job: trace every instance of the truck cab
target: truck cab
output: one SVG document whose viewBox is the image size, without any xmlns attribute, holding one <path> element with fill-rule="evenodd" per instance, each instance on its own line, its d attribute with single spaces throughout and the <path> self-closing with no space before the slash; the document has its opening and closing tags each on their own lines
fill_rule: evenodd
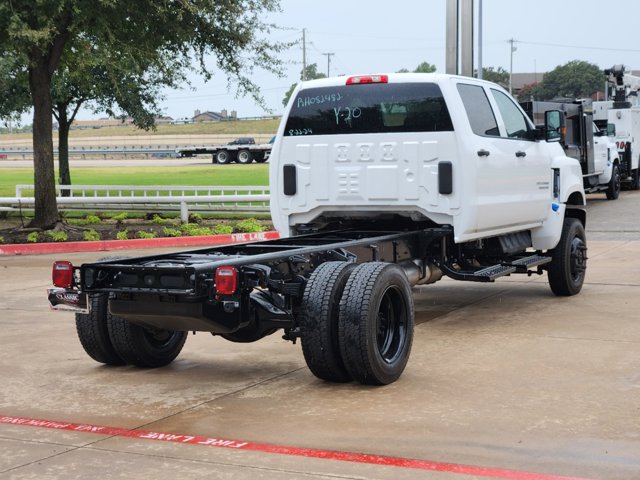
<svg viewBox="0 0 640 480">
<path fill-rule="evenodd" d="M 524 232 L 531 236 L 531 247 L 538 249 L 552 248 L 557 241 L 566 205 L 585 205 L 581 171 L 578 161 L 567 157 L 551 131 L 538 130 L 518 104 L 499 85 L 472 78 L 438 74 L 388 74 L 330 78 L 301 83 L 293 94 L 278 132 L 278 141 L 271 156 L 272 217 L 276 228 L 284 235 L 325 228 L 341 223 L 406 219 L 438 225 L 452 225 L 457 243 Z"/>
</svg>

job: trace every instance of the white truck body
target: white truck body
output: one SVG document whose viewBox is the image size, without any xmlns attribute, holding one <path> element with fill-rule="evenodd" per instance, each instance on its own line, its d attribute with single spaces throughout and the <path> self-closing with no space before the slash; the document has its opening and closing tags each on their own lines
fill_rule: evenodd
<svg viewBox="0 0 640 480">
<path fill-rule="evenodd" d="M 553 249 L 560 237 L 566 203 L 585 204 L 581 170 L 578 161 L 566 157 L 559 143 L 534 140 L 535 126 L 502 88 L 492 83 L 466 77 L 437 74 L 389 74 L 385 84 L 345 84 L 347 77 L 331 78 L 302 83 L 297 87 L 283 117 L 271 157 L 270 180 L 272 195 L 271 207 L 274 224 L 282 235 L 295 234 L 297 226 L 339 218 L 346 220 L 400 215 L 417 221 L 427 219 L 439 225 L 453 225 L 456 243 L 526 231 L 531 233 L 533 249 Z M 427 121 L 446 122 L 425 132 L 407 128 L 412 108 L 434 111 L 418 112 L 441 117 Z M 284 166 L 295 169 L 295 193 L 285 193 Z M 450 171 L 450 193 L 438 183 Z M 408 101 L 393 103 L 396 89 L 399 97 L 405 96 Z M 368 98 L 369 94 L 382 97 L 382 103 Z M 492 130 L 478 131 L 485 122 Z M 313 125 L 330 133 L 315 132 Z"/>
</svg>

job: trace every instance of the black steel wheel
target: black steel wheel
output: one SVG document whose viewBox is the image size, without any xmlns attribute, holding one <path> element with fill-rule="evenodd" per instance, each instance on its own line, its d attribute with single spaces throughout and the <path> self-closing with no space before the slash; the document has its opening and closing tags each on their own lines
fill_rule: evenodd
<svg viewBox="0 0 640 480">
<path fill-rule="evenodd" d="M 175 359 L 182 349 L 187 337 L 187 332 L 148 328 L 137 325 L 117 316 L 109 314 L 107 323 L 110 338 L 115 350 L 127 363 L 146 368 L 155 368 L 168 365 Z"/>
<path fill-rule="evenodd" d="M 606 191 L 606 197 L 610 200 L 614 200 L 618 198 L 620 193 L 621 187 L 621 177 L 620 170 L 618 164 L 614 164 L 612 170 L 612 175 Z"/>
<path fill-rule="evenodd" d="M 579 293 L 584 283 L 587 264 L 587 247 L 584 227 L 578 219 L 572 218 L 565 218 L 560 240 L 556 248 L 551 251 L 552 260 L 548 268 L 548 279 L 550 287 L 554 294 L 560 296 L 571 296 Z"/>
<path fill-rule="evenodd" d="M 340 303 L 339 324 L 339 343 L 343 360 L 346 368 L 353 378 L 364 384 L 379 385 L 389 384 L 398 379 L 404 370 L 409 357 L 412 343 L 414 326 L 414 308 L 411 290 L 405 273 L 398 265 L 379 262 L 360 264 L 349 277 Z"/>
<path fill-rule="evenodd" d="M 221 150 L 216 153 L 215 157 L 218 164 L 227 164 L 231 162 L 231 157 L 230 153 L 226 150 Z"/>
<path fill-rule="evenodd" d="M 86 353 L 97 362 L 113 366 L 126 364 L 125 362 L 116 352 L 109 336 L 107 322 L 107 316 L 108 298 L 106 294 L 94 294 L 89 297 L 90 312 L 87 314 L 79 313 L 75 314 L 76 329 L 81 344 Z"/>
<path fill-rule="evenodd" d="M 348 382 L 353 379 L 344 366 L 339 348 L 338 331 L 339 302 L 348 278 L 356 264 L 345 262 L 325 262 L 315 269 L 306 285 L 302 300 L 300 317 L 301 343 L 304 356 L 307 365 L 313 374 L 320 379 L 332 382 Z"/>
<path fill-rule="evenodd" d="M 253 161 L 252 154 L 249 150 L 240 150 L 237 155 L 237 162 L 241 164 L 249 164 Z"/>
</svg>

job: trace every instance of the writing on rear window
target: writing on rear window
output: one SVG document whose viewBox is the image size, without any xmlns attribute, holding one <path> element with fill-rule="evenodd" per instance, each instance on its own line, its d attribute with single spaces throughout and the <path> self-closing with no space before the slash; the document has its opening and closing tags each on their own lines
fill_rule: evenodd
<svg viewBox="0 0 640 480">
<path fill-rule="evenodd" d="M 339 124 L 342 120 L 346 123 L 350 122 L 352 119 L 356 119 L 360 118 L 362 114 L 362 110 L 357 107 L 338 107 L 333 109 L 335 114 L 336 124 Z"/>
<path fill-rule="evenodd" d="M 303 128 L 305 129 L 291 129 L 287 132 L 289 136 L 311 135 L 313 134 L 313 133 L 311 129 Z"/>
<path fill-rule="evenodd" d="M 381 133 L 394 132 L 429 132 L 454 130 L 443 96 L 438 85 L 431 83 L 392 83 L 367 85 L 311 88 L 301 91 L 294 100 L 285 127 L 284 136 Z"/>
<path fill-rule="evenodd" d="M 322 95 L 310 96 L 306 96 L 298 97 L 295 104 L 297 108 L 302 108 L 307 107 L 313 105 L 320 105 L 326 103 L 334 103 L 342 99 L 342 95 L 338 92 L 334 93 L 327 93 Z"/>
</svg>

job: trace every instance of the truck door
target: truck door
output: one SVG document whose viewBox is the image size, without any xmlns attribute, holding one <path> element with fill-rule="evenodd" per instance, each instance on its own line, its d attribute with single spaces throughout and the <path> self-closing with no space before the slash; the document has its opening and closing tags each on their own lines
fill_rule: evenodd
<svg viewBox="0 0 640 480">
<path fill-rule="evenodd" d="M 476 192 L 477 196 L 477 232 L 505 229 L 515 230 L 526 225 L 538 224 L 546 217 L 551 197 L 551 179 L 550 156 L 546 143 L 534 141 L 534 128 L 522 111 L 508 95 L 497 89 L 459 82 L 458 88 L 474 134 L 475 152 L 477 156 Z"/>
</svg>

